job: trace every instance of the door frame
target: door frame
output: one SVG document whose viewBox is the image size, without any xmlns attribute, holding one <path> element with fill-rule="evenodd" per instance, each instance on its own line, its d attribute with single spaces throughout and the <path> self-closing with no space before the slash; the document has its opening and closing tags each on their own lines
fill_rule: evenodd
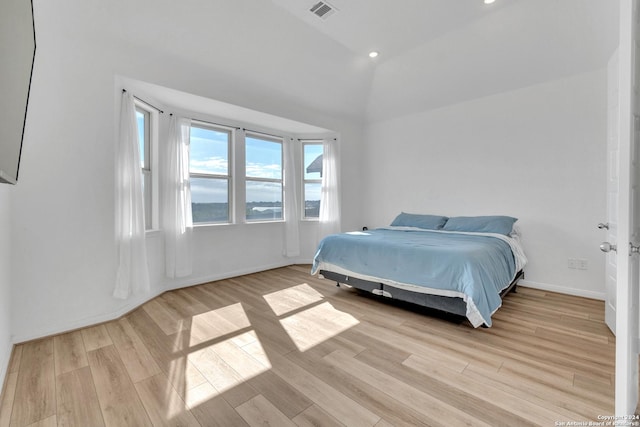
<svg viewBox="0 0 640 427">
<path fill-rule="evenodd" d="M 638 304 L 637 277 L 632 277 L 632 262 L 638 262 L 637 256 L 632 257 L 629 245 L 633 233 L 632 224 L 634 210 L 632 193 L 635 175 L 631 157 L 634 152 L 634 104 L 635 52 L 637 0 L 620 0 L 619 75 L 619 91 L 618 95 L 619 109 L 618 127 L 619 147 L 619 182 L 617 252 L 616 317 L 615 403 L 615 416 L 626 416 L 634 413 L 638 403 L 638 356 L 637 352 L 638 338 Z"/>
</svg>

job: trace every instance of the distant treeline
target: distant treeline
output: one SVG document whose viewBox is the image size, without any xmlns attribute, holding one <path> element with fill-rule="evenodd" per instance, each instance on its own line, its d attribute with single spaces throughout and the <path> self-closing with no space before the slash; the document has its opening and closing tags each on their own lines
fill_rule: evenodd
<svg viewBox="0 0 640 427">
<path fill-rule="evenodd" d="M 228 203 L 192 203 L 192 214 L 194 222 L 229 222 L 229 208 Z M 246 206 L 246 218 L 250 220 L 269 219 L 282 219 L 282 202 L 260 202 L 249 202 Z M 320 200 L 315 201 L 306 201 L 305 206 L 305 217 L 319 217 Z"/>
</svg>

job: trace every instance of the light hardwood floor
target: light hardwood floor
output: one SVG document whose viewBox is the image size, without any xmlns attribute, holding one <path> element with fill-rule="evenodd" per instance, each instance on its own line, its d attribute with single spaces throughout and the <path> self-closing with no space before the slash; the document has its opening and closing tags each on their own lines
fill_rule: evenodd
<svg viewBox="0 0 640 427">
<path fill-rule="evenodd" d="M 11 426 L 262 426 L 504 426 L 555 426 L 556 422 L 591 421 L 613 413 L 614 338 L 603 323 L 603 302 L 524 288 L 506 298 L 490 329 L 473 329 L 467 322 L 456 323 L 373 299 L 309 275 L 309 266 L 293 266 L 168 292 L 117 321 L 15 346 L 0 404 L 0 427 Z"/>
</svg>

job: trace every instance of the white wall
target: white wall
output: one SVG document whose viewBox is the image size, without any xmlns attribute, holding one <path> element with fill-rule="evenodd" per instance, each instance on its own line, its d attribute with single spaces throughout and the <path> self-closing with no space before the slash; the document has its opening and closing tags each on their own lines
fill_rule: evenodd
<svg viewBox="0 0 640 427">
<path fill-rule="evenodd" d="M 11 306 L 11 274 L 10 265 L 12 247 L 11 242 L 11 224 L 10 217 L 11 195 L 12 187 L 6 184 L 0 186 L 0 389 L 3 385 L 6 374 L 12 347 L 11 326 L 10 312 Z"/>
<path fill-rule="evenodd" d="M 450 216 L 500 214 L 518 217 L 523 236 L 523 244 L 530 261 L 525 269 L 527 282 L 535 286 L 599 298 L 604 296 L 604 262 L 598 246 L 604 236 L 595 226 L 605 218 L 606 71 L 599 70 L 394 119 L 373 122 L 367 128 L 363 179 L 367 184 L 363 211 L 368 224 L 373 226 L 388 225 L 400 211 L 441 214 Z M 582 258 L 588 261 L 588 271 L 567 269 L 567 258 Z"/>
<path fill-rule="evenodd" d="M 552 0 L 503 2 L 501 8 L 418 46 L 389 61 L 382 63 L 376 68 L 368 101 L 367 116 L 375 120 L 383 120 L 459 103 L 553 80 L 604 67 L 618 44 L 618 1 Z"/>
<path fill-rule="evenodd" d="M 531 258 L 527 279 L 538 283 L 599 294 L 602 263 L 596 251 L 600 236 L 591 228 L 604 217 L 604 149 L 594 141 L 604 141 L 604 72 L 596 72 L 517 90 L 470 101 L 498 90 L 437 99 L 440 104 L 459 103 L 436 111 L 429 97 L 429 74 L 403 72 L 431 63 L 434 44 L 414 50 L 396 62 L 384 62 L 374 76 L 371 60 L 359 57 L 270 3 L 260 0 L 187 0 L 183 2 L 70 0 L 59 2 L 34 0 L 37 52 L 19 183 L 11 196 L 11 332 L 17 342 L 94 323 L 121 314 L 152 295 L 188 281 L 167 282 L 162 275 L 162 240 L 155 234 L 149 241 L 153 294 L 122 302 L 111 298 L 116 268 L 113 209 L 116 74 L 265 112 L 339 132 L 342 144 L 343 228 L 387 224 L 400 209 L 455 214 L 509 213 L 521 217 L 526 248 Z M 281 257 L 280 224 L 249 225 L 198 229 L 193 280 L 211 279 L 291 262 Z M 474 31 L 502 28 L 486 21 L 471 32 L 445 36 L 437 43 L 438 62 L 463 52 Z M 312 257 L 316 235 L 312 224 L 302 224 L 303 261 Z M 590 270 L 585 273 L 564 268 L 567 256 L 589 259 Z M 367 129 L 366 150 L 363 134 L 366 109 L 374 121 Z M 473 70 L 478 64 L 455 61 L 452 68 Z M 537 15 L 525 34 L 537 35 Z M 568 46 L 590 46 L 592 39 L 581 39 Z M 565 65 L 571 49 L 564 49 L 559 57 Z M 517 161 L 509 163 L 501 154 L 505 149 Z M 461 163 L 459 153 L 468 150 L 472 155 Z M 579 67 L 594 67 L 588 55 Z M 561 76 L 578 72 L 561 67 Z M 505 168 L 511 178 L 502 180 Z M 523 85 L 522 79 L 509 84 Z"/>
<path fill-rule="evenodd" d="M 360 199 L 357 181 L 362 127 L 352 116 L 348 119 L 325 110 L 330 96 L 338 100 L 351 98 L 347 88 L 357 72 L 342 68 L 348 56 L 285 13 L 276 16 L 261 1 L 212 2 L 220 9 L 208 16 L 210 27 L 222 33 L 192 41 L 189 37 L 205 36 L 190 26 L 188 32 L 178 32 L 168 23 L 189 5 L 181 3 L 178 12 L 171 4 L 129 2 L 65 1 L 64 5 L 35 0 L 36 35 L 38 50 L 33 78 L 27 134 L 23 148 L 20 183 L 15 189 L 11 211 L 13 237 L 11 323 L 16 343 L 105 320 L 129 311 L 134 306 L 169 287 L 190 281 L 167 282 L 162 275 L 162 241 L 159 235 L 150 236 L 149 245 L 152 293 L 123 301 L 111 298 L 116 273 L 116 245 L 114 240 L 115 75 L 120 75 L 240 105 L 340 132 L 343 141 L 343 159 L 350 169 L 344 174 L 345 226 L 357 221 Z M 281 256 L 281 224 L 257 224 L 197 229 L 193 281 L 217 278 L 293 262 Z M 255 42 L 270 44 L 273 55 L 259 55 L 252 72 L 268 69 L 253 82 L 247 81 L 247 70 L 237 71 L 252 63 L 244 53 L 255 52 Z M 314 52 L 305 52 L 310 42 L 331 58 L 332 54 L 342 59 L 331 60 L 321 68 Z M 174 45 L 184 44 L 189 51 L 197 43 L 206 55 L 185 57 Z M 336 83 L 336 92 L 326 91 L 325 83 L 311 86 L 308 81 L 325 77 Z M 282 63 L 282 56 L 300 50 L 300 63 Z M 240 25 L 245 34 L 237 39 L 225 34 L 228 29 Z M 285 37 L 282 28 L 299 25 L 296 38 Z M 346 118 L 360 101 L 351 100 L 347 104 Z M 303 256 L 310 258 L 311 249 L 305 245 Z M 237 15 L 251 9 L 262 13 Z M 281 89 L 285 79 L 289 85 L 286 90 Z M 157 35 L 154 48 L 148 47 Z M 206 19 L 196 13 L 194 19 Z"/>
</svg>

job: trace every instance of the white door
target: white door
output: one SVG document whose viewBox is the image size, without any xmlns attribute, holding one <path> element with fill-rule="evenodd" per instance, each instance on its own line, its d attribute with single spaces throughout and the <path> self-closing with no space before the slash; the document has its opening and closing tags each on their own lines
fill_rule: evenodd
<svg viewBox="0 0 640 427">
<path fill-rule="evenodd" d="M 619 416 L 634 414 L 638 401 L 638 361 L 637 346 L 639 335 L 638 286 L 640 282 L 637 251 L 631 245 L 637 246 L 640 242 L 639 221 L 637 217 L 640 192 L 638 170 L 636 155 L 640 129 L 638 116 L 640 100 L 636 61 L 640 60 L 638 28 L 638 0 L 620 0 L 620 37 L 617 57 L 612 57 L 609 66 L 609 121 L 608 149 L 609 163 L 608 190 L 607 197 L 609 221 L 608 242 L 616 243 L 617 251 L 607 253 L 607 274 L 605 320 L 616 335 L 615 414 Z M 617 77 L 617 90 L 613 87 L 616 73 Z M 605 241 L 603 250 L 609 249 Z"/>
<path fill-rule="evenodd" d="M 607 189 L 606 197 L 607 211 L 607 222 L 597 226 L 606 231 L 606 242 L 617 242 L 619 166 L 619 139 L 618 135 L 619 127 L 619 98 L 618 93 L 619 87 L 619 64 L 618 49 L 608 61 L 607 76 L 608 80 L 607 89 Z M 609 250 L 606 255 L 605 276 L 606 295 L 605 306 L 605 322 L 614 334 L 616 333 L 615 323 L 616 319 L 617 252 Z"/>
</svg>

